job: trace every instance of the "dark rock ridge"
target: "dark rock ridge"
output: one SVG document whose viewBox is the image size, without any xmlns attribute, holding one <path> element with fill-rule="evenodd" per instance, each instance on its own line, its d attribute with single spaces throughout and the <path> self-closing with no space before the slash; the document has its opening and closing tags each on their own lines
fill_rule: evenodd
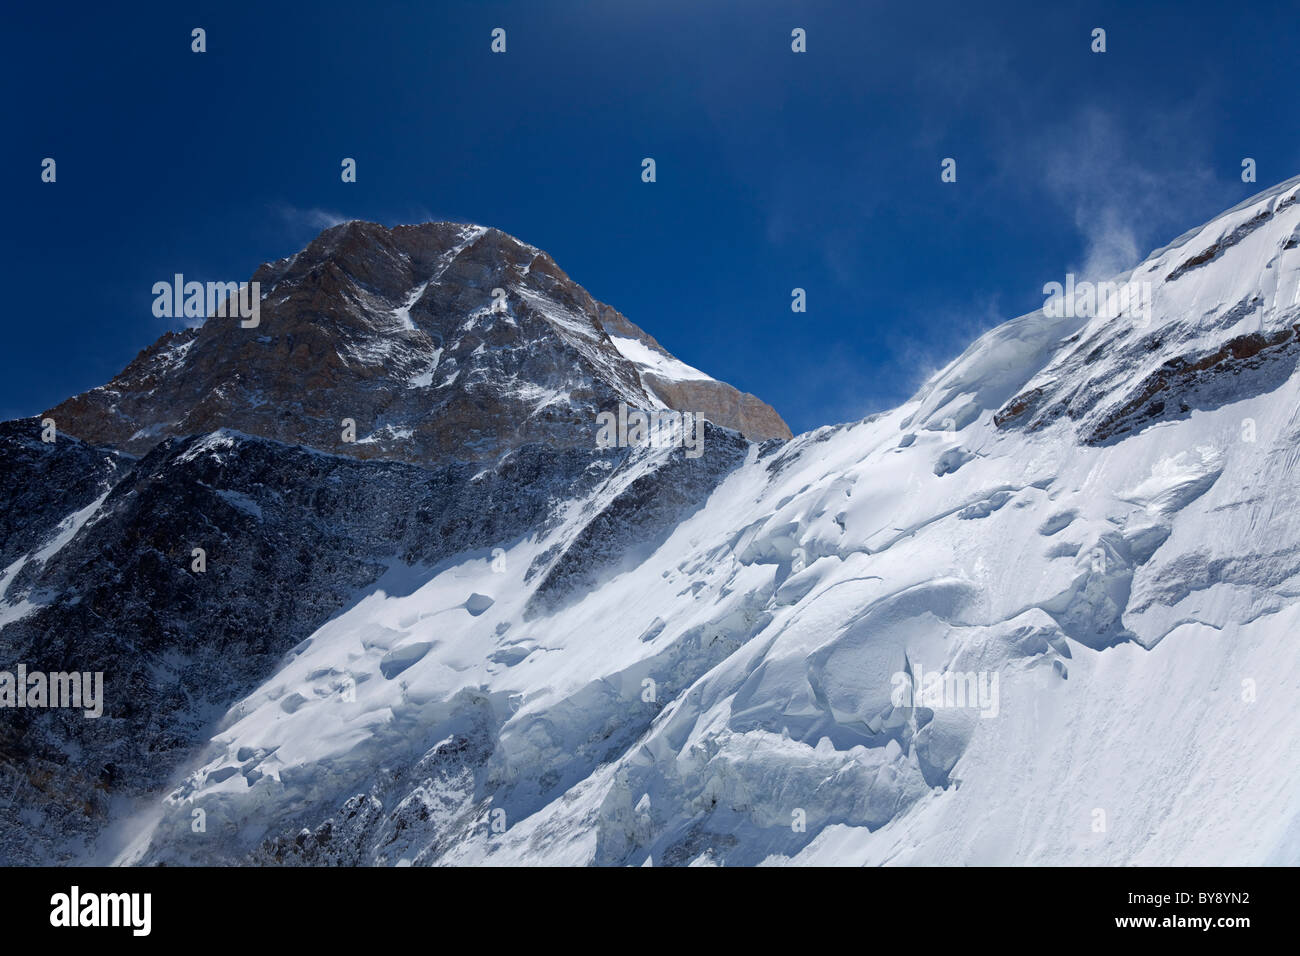
<svg viewBox="0 0 1300 956">
<path fill-rule="evenodd" d="M 1095 375 L 1081 385 L 1054 388 L 1032 387 L 1010 399 L 993 417 L 998 428 L 1022 426 L 1033 432 L 1062 417 L 1081 423 L 1079 439 L 1094 446 L 1117 440 L 1155 422 L 1186 417 L 1194 409 L 1208 409 L 1274 390 L 1293 373 L 1300 358 L 1300 324 L 1277 329 L 1234 336 L 1213 349 L 1194 348 L 1166 359 L 1146 374 L 1133 376 L 1130 365 L 1119 365 L 1125 372 L 1108 370 Z M 1147 354 L 1165 346 L 1168 332 L 1154 332 L 1131 342 L 1122 342 L 1126 329 L 1097 348 L 1081 363 L 1086 367 L 1099 352 L 1117 349 L 1120 353 Z M 1300 312 L 1293 311 L 1288 318 L 1300 318 Z"/>
</svg>

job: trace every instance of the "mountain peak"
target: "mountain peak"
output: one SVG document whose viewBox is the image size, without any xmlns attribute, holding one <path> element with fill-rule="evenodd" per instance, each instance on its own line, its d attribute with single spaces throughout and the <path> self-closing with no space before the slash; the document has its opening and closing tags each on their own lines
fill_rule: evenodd
<svg viewBox="0 0 1300 956">
<path fill-rule="evenodd" d="M 788 427 L 768 405 L 677 360 L 618 311 L 592 298 L 545 253 L 495 228 L 447 222 L 394 226 L 355 220 L 329 227 L 292 257 L 261 265 L 251 279 L 261 287 L 258 325 L 246 328 L 235 318 L 209 317 L 199 328 L 165 334 L 108 384 L 71 398 L 48 412 L 65 432 L 138 455 L 167 438 L 224 428 L 364 458 L 383 457 L 425 464 L 445 460 L 486 460 L 533 440 L 569 448 L 594 442 L 596 416 L 619 405 L 693 412 L 755 440 L 791 437 Z"/>
<path fill-rule="evenodd" d="M 1298 752 L 1288 709 L 1299 677 L 1289 650 L 1300 615 L 1296 317 L 1300 283 L 1300 184 L 1223 215 L 1116 280 L 1140 284 L 1127 308 L 1072 315 L 1051 305 L 990 331 L 900 408 L 760 447 L 711 424 L 702 459 L 668 449 L 609 455 L 595 447 L 586 415 L 615 399 L 653 403 L 712 381 L 571 281 L 540 253 L 483 227 L 340 225 L 293 258 L 264 266 L 261 326 L 220 319 L 162 338 L 111 385 L 79 399 L 84 421 L 145 446 L 184 432 L 137 460 L 60 434 L 41 441 L 33 419 L 0 426 L 0 623 L 10 658 L 42 673 L 103 672 L 104 720 L 71 720 L 25 705 L 2 740 L 19 779 L 46 781 L 0 811 L 0 855 L 31 862 L 397 864 L 979 863 L 1294 862 L 1296 818 L 1239 785 Z M 1119 823 L 1105 840 L 1080 841 L 1097 806 Z M 221 839 L 193 839 L 194 811 L 202 809 Z M 341 414 L 356 419 L 357 442 L 334 442 Z M 498 809 L 509 827 L 482 838 Z"/>
</svg>

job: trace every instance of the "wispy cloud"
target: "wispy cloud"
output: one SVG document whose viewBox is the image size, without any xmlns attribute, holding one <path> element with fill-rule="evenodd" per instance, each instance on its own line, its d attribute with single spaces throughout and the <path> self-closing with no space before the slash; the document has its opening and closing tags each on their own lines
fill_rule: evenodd
<svg viewBox="0 0 1300 956">
<path fill-rule="evenodd" d="M 1125 128 L 1114 115 L 1098 108 L 1087 108 L 1033 140 L 1017 168 L 1039 168 L 1047 194 L 1068 216 L 1083 241 L 1083 260 L 1072 267 L 1084 279 L 1105 279 L 1132 268 L 1155 245 L 1184 230 L 1190 224 L 1180 221 L 1189 208 L 1214 206 L 1216 178 L 1204 155 L 1205 142 L 1196 135 L 1195 111 L 1183 110 L 1148 120 L 1141 129 Z M 1138 153 L 1161 155 L 1159 169 L 1141 160 Z"/>
<path fill-rule="evenodd" d="M 333 211 L 316 207 L 303 209 L 286 203 L 278 203 L 273 208 L 273 212 L 287 229 L 296 233 L 308 232 L 315 233 L 347 221 L 351 218 Z"/>
<path fill-rule="evenodd" d="M 934 303 L 926 309 L 930 321 L 923 326 L 919 333 L 911 323 L 899 323 L 891 340 L 891 349 L 900 368 L 910 370 L 910 375 L 901 379 L 906 385 L 906 395 L 910 397 L 984 333 L 1014 317 L 1008 313 L 998 294 L 971 294 L 955 304 Z"/>
<path fill-rule="evenodd" d="M 358 215 L 346 215 L 333 210 L 319 207 L 305 208 L 282 202 L 271 206 L 271 213 L 282 227 L 298 236 L 305 234 L 312 236 L 335 225 L 359 218 L 365 219 L 389 226 L 449 221 L 470 224 L 466 221 L 457 217 L 435 213 L 423 204 L 409 204 L 397 209 L 381 210 L 369 209 Z"/>
</svg>

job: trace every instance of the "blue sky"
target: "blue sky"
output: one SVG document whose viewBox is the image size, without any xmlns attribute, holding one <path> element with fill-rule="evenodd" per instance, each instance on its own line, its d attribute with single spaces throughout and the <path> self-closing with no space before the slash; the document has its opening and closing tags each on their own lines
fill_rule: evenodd
<svg viewBox="0 0 1300 956">
<path fill-rule="evenodd" d="M 27 6 L 10 12 L 2 49 L 6 292 L 0 374 L 0 416 L 30 415 L 108 379 L 170 325 L 151 314 L 152 284 L 177 272 L 199 280 L 248 278 L 260 262 L 294 253 L 331 220 L 361 217 L 391 224 L 442 218 L 494 225 L 548 251 L 577 282 L 636 321 L 680 358 L 771 402 L 797 432 L 895 405 L 987 327 L 1040 306 L 1044 282 L 1122 267 L 1256 191 L 1300 173 L 1300 131 L 1294 121 L 1296 10 L 1293 4 L 1083 3 L 1053 10 L 1040 3 L 712 2 L 708 0 L 356 3 Z M 206 28 L 208 53 L 190 53 L 190 30 Z M 342 157 L 358 159 L 358 182 L 340 182 Z M 790 312 L 791 288 L 807 289 L 808 312 Z M 492 28 L 507 29 L 507 53 L 489 52 Z M 940 183 L 942 158 L 957 159 L 957 183 Z M 1258 161 L 1258 184 L 1241 182 L 1242 158 Z M 57 159 L 57 183 L 40 182 L 41 159 Z M 1090 52 L 1092 28 L 1107 29 L 1107 53 Z M 807 30 L 807 54 L 790 51 L 792 28 Z M 658 182 L 640 181 L 644 156 L 656 158 Z"/>
</svg>

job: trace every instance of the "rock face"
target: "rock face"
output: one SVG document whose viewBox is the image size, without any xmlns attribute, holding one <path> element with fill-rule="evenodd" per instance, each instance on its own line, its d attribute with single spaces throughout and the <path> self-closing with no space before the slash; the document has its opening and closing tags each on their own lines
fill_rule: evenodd
<svg viewBox="0 0 1300 956">
<path fill-rule="evenodd" d="M 616 346 L 638 365 L 644 387 L 670 409 L 697 411 L 710 421 L 739 431 L 746 437 L 756 441 L 772 438 L 790 439 L 792 435 L 787 425 L 773 409 L 754 395 L 742 392 L 678 361 L 653 338 L 625 317 L 610 308 L 602 306 L 600 316 L 602 324 Z"/>
<path fill-rule="evenodd" d="M 568 503 L 629 477 L 628 486 L 529 571 L 540 582 L 537 601 L 555 603 L 619 564 L 627 551 L 666 533 L 744 456 L 748 443 L 733 433 L 708 425 L 705 456 L 662 455 L 647 467 L 634 449 L 597 450 L 529 444 L 503 456 L 491 469 L 457 461 L 429 469 L 402 462 L 358 460 L 226 431 L 163 441 L 138 460 L 71 439 L 42 444 L 37 418 L 0 424 L 0 459 L 6 496 L 0 553 L 0 660 L 32 671 L 104 673 L 104 716 L 86 720 L 79 711 L 26 709 L 0 712 L 0 748 L 6 776 L 0 780 L 0 860 L 11 864 L 74 858 L 82 840 L 98 834 L 117 798 L 137 798 L 161 786 L 204 739 L 209 723 L 276 669 L 284 655 L 364 594 L 398 593 L 454 555 L 480 554 L 554 527 Z M 483 614 L 485 594 L 470 594 L 463 613 Z M 205 569 L 194 571 L 194 548 L 203 548 Z"/>
<path fill-rule="evenodd" d="M 554 447 L 593 446 L 596 415 L 624 402 L 633 407 L 689 410 L 754 440 L 791 437 L 788 427 L 769 406 L 677 361 L 613 309 L 592 299 L 543 252 L 494 229 L 446 223 L 388 227 L 356 221 L 330 228 L 294 257 L 262 266 L 253 277 L 263 293 L 259 326 L 243 329 L 239 319 L 211 317 L 200 328 L 165 335 L 108 384 L 75 397 L 48 411 L 61 430 L 96 445 L 141 455 L 165 438 L 210 432 L 222 428 L 363 459 L 384 458 L 429 465 L 456 460 L 486 461 L 527 443 L 544 442 Z M 355 422 L 355 441 L 344 441 L 344 418 Z M 633 342 L 641 349 L 630 358 L 614 343 Z"/>
</svg>

